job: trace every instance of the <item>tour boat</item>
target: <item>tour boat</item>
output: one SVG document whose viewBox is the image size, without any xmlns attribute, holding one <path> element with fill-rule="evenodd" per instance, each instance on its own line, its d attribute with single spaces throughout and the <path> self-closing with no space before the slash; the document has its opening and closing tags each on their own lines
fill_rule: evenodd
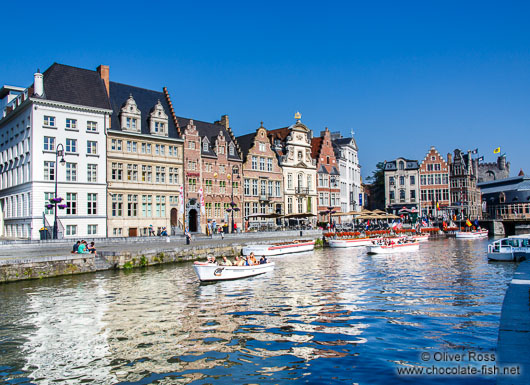
<svg viewBox="0 0 530 385">
<path fill-rule="evenodd" d="M 268 244 L 262 245 L 251 245 L 243 247 L 242 252 L 243 255 L 248 256 L 252 251 L 255 256 L 274 256 L 278 255 L 310 251 L 314 249 L 315 244 L 315 240 L 298 240 L 289 242 Z"/>
<path fill-rule="evenodd" d="M 382 238 L 353 238 L 349 239 L 332 239 L 328 240 L 328 243 L 331 248 L 346 248 L 355 247 L 368 246 L 372 245 L 374 241 L 378 241 Z"/>
<path fill-rule="evenodd" d="M 401 252 L 411 252 L 419 250 L 419 242 L 414 241 L 412 242 L 399 243 L 389 244 L 391 245 L 379 244 L 373 245 L 368 247 L 368 254 L 391 254 Z"/>
<path fill-rule="evenodd" d="M 480 229 L 482 230 L 472 231 L 467 232 L 465 231 L 459 231 L 455 232 L 455 235 L 457 239 L 476 239 L 487 238 L 488 236 L 488 230 L 486 229 Z"/>
<path fill-rule="evenodd" d="M 430 236 L 429 234 L 423 234 L 421 235 L 412 235 L 411 238 L 418 242 L 423 242 L 428 241 L 428 240 Z"/>
<path fill-rule="evenodd" d="M 254 276 L 273 271 L 274 267 L 274 262 L 249 266 L 224 266 L 206 262 L 195 262 L 193 266 L 196 273 L 200 281 L 204 282 L 207 281 L 211 281 L 230 280 L 244 278 Z"/>
<path fill-rule="evenodd" d="M 521 261 L 530 258 L 530 234 L 522 234 L 524 235 L 512 236 L 498 240 L 488 245 L 488 251 L 487 253 L 488 259 L 498 261 Z"/>
</svg>

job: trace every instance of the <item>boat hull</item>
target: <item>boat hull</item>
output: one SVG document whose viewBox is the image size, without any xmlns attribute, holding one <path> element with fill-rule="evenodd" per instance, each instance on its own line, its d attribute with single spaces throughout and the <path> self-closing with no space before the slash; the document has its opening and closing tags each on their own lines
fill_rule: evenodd
<svg viewBox="0 0 530 385">
<path fill-rule="evenodd" d="M 373 242 L 380 240 L 380 238 L 361 238 L 357 239 L 332 239 L 327 242 L 331 248 L 345 248 L 358 247 L 369 246 L 373 245 Z"/>
<path fill-rule="evenodd" d="M 411 237 L 417 242 L 424 242 L 428 241 L 430 236 L 429 234 L 424 234 L 426 235 L 416 235 Z"/>
<path fill-rule="evenodd" d="M 464 232 L 460 231 L 455 233 L 456 238 L 459 239 L 476 239 L 487 238 L 488 236 L 488 230 L 481 230 L 483 231 L 471 232 Z"/>
<path fill-rule="evenodd" d="M 246 256 L 253 252 L 255 256 L 274 256 L 278 255 L 294 253 L 310 251 L 314 250 L 315 241 L 307 241 L 307 242 L 284 244 L 286 245 L 275 245 L 271 244 L 263 245 L 252 245 L 243 247 L 242 254 Z"/>
<path fill-rule="evenodd" d="M 222 266 L 214 264 L 195 262 L 193 266 L 196 273 L 200 281 L 204 282 L 209 281 L 234 280 L 258 275 L 273 271 L 275 263 L 271 262 L 264 264 L 249 266 Z"/>
<path fill-rule="evenodd" d="M 399 244 L 389 245 L 376 245 L 368 247 L 368 253 L 373 254 L 391 254 L 403 252 L 413 252 L 419 250 L 419 242 L 412 243 Z"/>
<path fill-rule="evenodd" d="M 510 251 L 506 252 L 491 252 L 493 253 L 488 252 L 487 256 L 489 260 L 498 261 L 516 261 L 516 256 L 515 258 L 514 254 Z"/>
</svg>

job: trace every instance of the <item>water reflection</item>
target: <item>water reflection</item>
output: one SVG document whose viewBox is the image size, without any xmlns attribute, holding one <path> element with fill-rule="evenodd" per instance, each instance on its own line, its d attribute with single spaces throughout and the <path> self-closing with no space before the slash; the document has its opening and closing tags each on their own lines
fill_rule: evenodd
<svg viewBox="0 0 530 385">
<path fill-rule="evenodd" d="M 454 240 L 429 241 L 417 254 L 368 256 L 363 249 L 333 249 L 276 258 L 276 269 L 272 273 L 243 280 L 199 285 L 190 264 L 150 268 L 144 271 L 116 272 L 3 285 L 0 290 L 4 312 L 0 325 L 1 379 L 26 378 L 34 383 L 120 383 L 213 383 L 309 381 L 315 383 L 344 382 L 377 383 L 408 381 L 395 375 L 396 365 L 419 364 L 419 351 L 427 349 L 495 349 L 500 309 L 505 289 L 514 269 L 512 264 L 487 264 L 484 242 L 458 242 Z M 492 377 L 480 380 L 493 383 Z"/>
</svg>

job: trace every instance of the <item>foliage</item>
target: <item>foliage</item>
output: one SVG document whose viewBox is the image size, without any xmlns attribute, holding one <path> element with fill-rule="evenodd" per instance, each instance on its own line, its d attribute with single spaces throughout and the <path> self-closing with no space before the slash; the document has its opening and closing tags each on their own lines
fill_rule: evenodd
<svg viewBox="0 0 530 385">
<path fill-rule="evenodd" d="M 129 261 L 127 262 L 123 265 L 124 270 L 125 269 L 132 269 L 133 267 L 133 263 L 131 261 Z"/>
<path fill-rule="evenodd" d="M 315 247 L 323 247 L 323 245 L 324 243 L 322 238 L 317 238 L 315 241 Z"/>
<path fill-rule="evenodd" d="M 139 266 L 144 267 L 148 265 L 148 260 L 145 255 L 142 255 L 140 259 Z"/>
</svg>

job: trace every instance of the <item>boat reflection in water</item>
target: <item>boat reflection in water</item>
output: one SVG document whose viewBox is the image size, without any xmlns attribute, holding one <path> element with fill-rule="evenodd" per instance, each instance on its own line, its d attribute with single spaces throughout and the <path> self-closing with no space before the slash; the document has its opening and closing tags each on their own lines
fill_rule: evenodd
<svg viewBox="0 0 530 385">
<path fill-rule="evenodd" d="M 82 381 L 96 383 L 142 382 L 177 383 L 279 383 L 307 381 L 313 383 L 396 383 L 396 367 L 403 365 L 422 365 L 419 353 L 426 350 L 443 351 L 451 348 L 495 351 L 500 309 L 505 289 L 514 271 L 514 264 L 487 264 L 485 241 L 459 242 L 455 240 L 427 241 L 417 253 L 369 256 L 363 248 L 322 250 L 273 258 L 277 266 L 272 272 L 246 279 L 199 285 L 191 264 L 170 265 L 126 272 L 113 272 L 11 284 L 0 287 L 4 313 L 0 321 L 0 346 L 3 364 L 0 382 L 16 378 L 28 378 L 27 382 L 78 383 Z M 466 383 L 467 377 L 454 377 L 451 383 Z M 476 378 L 481 383 L 494 383 L 494 378 Z"/>
</svg>

